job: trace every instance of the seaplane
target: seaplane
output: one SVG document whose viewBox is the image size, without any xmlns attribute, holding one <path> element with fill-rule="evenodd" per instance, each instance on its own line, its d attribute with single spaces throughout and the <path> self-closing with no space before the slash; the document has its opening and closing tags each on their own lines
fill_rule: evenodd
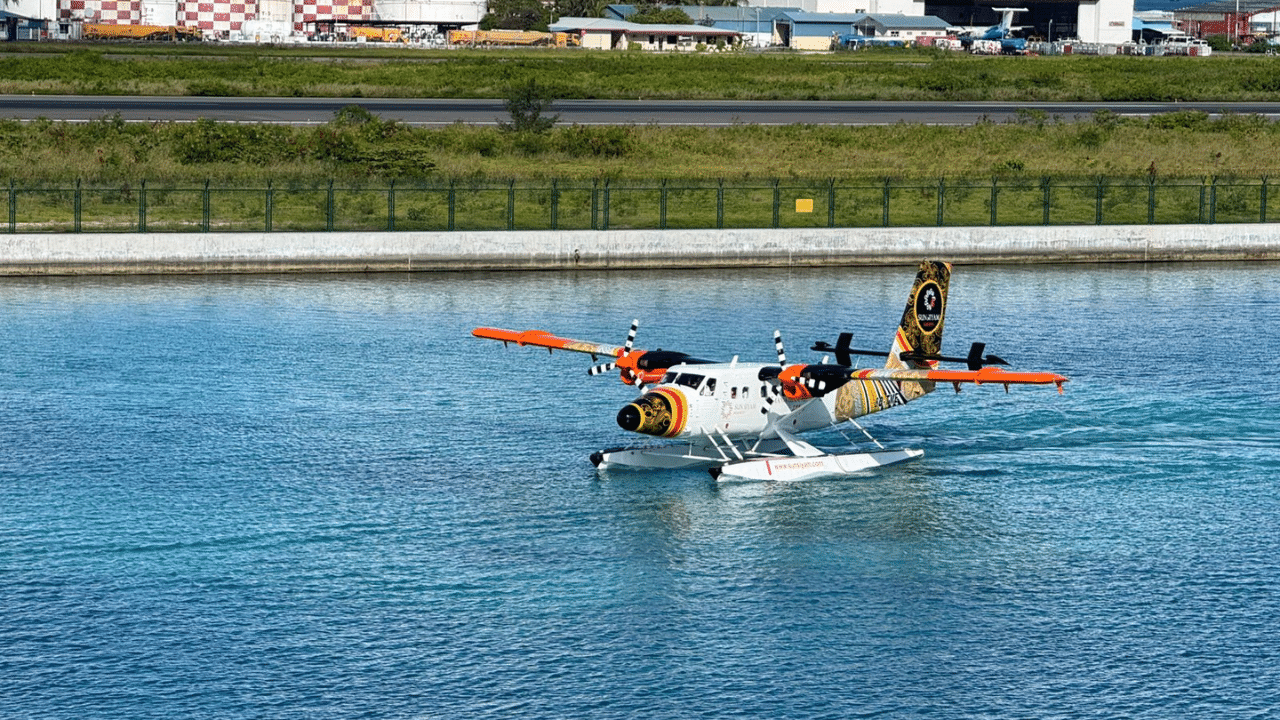
<svg viewBox="0 0 1280 720">
<path fill-rule="evenodd" d="M 477 338 L 590 355 L 596 363 L 586 371 L 593 377 L 617 370 L 622 383 L 638 388 L 639 396 L 619 410 L 615 419 L 621 429 L 665 442 L 601 450 L 590 454 L 590 460 L 600 471 L 693 468 L 706 468 L 717 481 L 800 481 L 859 473 L 921 457 L 923 449 L 886 449 L 857 423 L 857 418 L 900 406 L 931 393 L 938 384 L 951 385 L 958 394 L 963 384 L 1012 386 L 1017 385 L 1055 385 L 1060 394 L 1068 378 L 1051 372 L 1019 372 L 1002 369 L 1009 364 L 975 341 L 965 357 L 943 356 L 941 346 L 952 266 L 939 260 L 921 262 L 889 351 L 852 349 L 852 333 L 839 333 L 835 346 L 820 340 L 810 349 L 827 354 L 816 364 L 789 364 L 779 331 L 774 333 L 776 362 L 717 362 L 670 350 L 642 350 L 634 346 L 639 323 L 633 322 L 623 346 L 563 338 L 541 330 L 518 331 L 480 326 L 471 332 Z M 847 424 L 859 427 L 878 448 L 869 452 L 826 451 L 798 437 L 805 432 Z M 884 358 L 884 367 L 859 369 L 853 356 Z M 941 363 L 964 363 L 965 369 L 945 369 Z"/>
</svg>

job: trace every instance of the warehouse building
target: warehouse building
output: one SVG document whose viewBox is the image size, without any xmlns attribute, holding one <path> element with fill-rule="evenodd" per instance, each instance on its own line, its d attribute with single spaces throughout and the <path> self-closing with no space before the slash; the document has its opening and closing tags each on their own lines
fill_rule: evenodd
<svg viewBox="0 0 1280 720">
<path fill-rule="evenodd" d="M 728 29 L 695 24 L 682 25 L 664 24 L 643 24 L 606 18 L 565 17 L 550 26 L 551 32 L 565 32 L 579 35 L 581 47 L 594 49 L 619 50 L 634 49 L 656 51 L 695 51 L 700 44 L 705 48 L 730 46 L 739 42 L 741 33 Z"/>
<path fill-rule="evenodd" d="M 1134 5 L 1133 0 L 1074 0 L 1043 2 L 1011 2 L 1007 0 L 752 0 L 752 6 L 798 6 L 804 11 L 816 14 L 832 13 L 846 16 L 859 14 L 882 15 L 931 16 L 939 18 L 952 27 L 981 29 L 999 24 L 1002 14 L 995 8 L 1014 7 L 1026 9 L 1016 16 L 1015 25 L 1023 29 L 1023 35 L 1056 39 L 1078 39 L 1083 42 L 1120 44 L 1130 40 Z"/>
<path fill-rule="evenodd" d="M 1234 42 L 1238 42 L 1253 32 L 1252 27 L 1257 17 L 1264 28 L 1269 24 L 1274 27 L 1276 11 L 1280 10 L 1280 0 L 1217 0 L 1204 4 L 1174 10 L 1174 25 L 1176 29 L 1195 37 L 1203 38 L 1216 35 L 1228 37 Z"/>
</svg>

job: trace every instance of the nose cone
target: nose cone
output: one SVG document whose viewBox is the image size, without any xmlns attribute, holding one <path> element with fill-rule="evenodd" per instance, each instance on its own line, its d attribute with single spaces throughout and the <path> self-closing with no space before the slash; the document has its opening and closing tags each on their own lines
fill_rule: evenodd
<svg viewBox="0 0 1280 720">
<path fill-rule="evenodd" d="M 640 410 L 635 403 L 627 405 L 618 412 L 617 417 L 617 423 L 623 429 L 630 432 L 637 432 L 642 422 L 642 416 Z"/>
<path fill-rule="evenodd" d="M 620 410 L 617 416 L 617 422 L 622 429 L 632 432 L 662 437 L 675 437 L 683 430 L 688 416 L 688 406 L 687 401 L 681 392 L 672 388 L 660 388 L 642 396 Z"/>
</svg>

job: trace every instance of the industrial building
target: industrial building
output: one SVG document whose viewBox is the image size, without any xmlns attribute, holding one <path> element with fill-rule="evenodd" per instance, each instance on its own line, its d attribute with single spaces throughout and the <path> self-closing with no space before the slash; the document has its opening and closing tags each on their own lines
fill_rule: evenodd
<svg viewBox="0 0 1280 720">
<path fill-rule="evenodd" d="M 1236 43 L 1259 31 L 1265 34 L 1275 34 L 1277 18 L 1276 11 L 1280 10 L 1280 0 L 1217 0 L 1205 4 L 1174 10 L 1174 28 L 1194 37 L 1224 36 Z"/>
<path fill-rule="evenodd" d="M 18 17 L 49 20 L 48 37 L 74 38 L 76 23 L 95 23 L 110 26 L 180 26 L 199 29 L 206 38 L 277 42 L 292 38 L 342 36 L 342 29 L 350 25 L 418 29 L 396 38 L 440 37 L 447 30 L 477 24 L 486 12 L 486 0 L 7 0 L 4 10 Z M 730 30 L 754 45 L 777 44 L 780 22 L 791 38 L 800 37 L 800 26 L 824 21 L 805 19 L 807 15 L 825 15 L 831 23 L 842 24 L 851 16 L 871 16 L 900 27 L 887 32 L 933 33 L 933 28 L 907 28 L 910 22 L 891 18 L 937 18 L 954 28 L 984 28 L 1000 22 L 999 8 L 1011 5 L 1007 0 L 748 0 L 749 4 L 727 8 L 692 6 L 686 12 L 703 26 Z M 1133 0 L 1039 0 L 1015 3 L 1023 10 L 1015 20 L 1025 35 L 1053 40 L 1075 38 L 1087 43 L 1124 43 L 1131 38 Z M 623 21 L 626 11 L 611 5 L 604 19 Z M 1232 22 L 1247 29 L 1248 12 L 1239 12 Z M 1188 18 L 1196 29 L 1221 20 Z M 1240 7 L 1253 8 L 1255 4 L 1245 0 Z M 124 32 L 121 37 L 138 37 Z"/>
<path fill-rule="evenodd" d="M 693 51 L 700 45 L 704 47 L 729 46 L 736 44 L 739 40 L 741 33 L 725 28 L 695 24 L 674 25 L 670 24 L 642 24 L 606 18 L 564 17 L 550 26 L 551 32 L 565 32 L 579 35 L 581 47 L 611 50 L 623 49 Z"/>
<path fill-rule="evenodd" d="M 1120 44 L 1130 40 L 1134 0 L 1061 0 L 1022 2 L 1012 2 L 1008 0 L 752 0 L 752 6 L 786 6 L 817 14 L 829 13 L 882 15 L 929 16 L 940 18 L 952 27 L 969 28 L 985 28 L 999 23 L 1002 17 L 998 8 L 1015 7 L 1025 9 L 1015 19 L 1025 35 L 1054 40 L 1073 38 L 1086 43 Z"/>
<path fill-rule="evenodd" d="M 5 9 L 14 15 L 51 21 L 46 36 L 57 39 L 79 38 L 79 25 L 86 23 L 113 26 L 178 26 L 200 29 L 206 38 L 255 40 L 265 42 L 313 36 L 340 23 L 418 27 L 422 34 L 440 34 L 448 29 L 477 24 L 486 11 L 486 0 L 9 0 Z M 120 38 L 138 37 L 122 31 Z"/>
<path fill-rule="evenodd" d="M 873 15 L 865 13 L 850 14 L 828 13 L 787 12 L 782 14 L 776 22 L 776 44 L 803 50 L 825 50 L 831 48 L 833 36 L 853 34 L 863 37 L 879 38 L 906 43 L 926 43 L 934 39 L 947 36 L 949 24 L 937 17 L 882 13 Z"/>
</svg>

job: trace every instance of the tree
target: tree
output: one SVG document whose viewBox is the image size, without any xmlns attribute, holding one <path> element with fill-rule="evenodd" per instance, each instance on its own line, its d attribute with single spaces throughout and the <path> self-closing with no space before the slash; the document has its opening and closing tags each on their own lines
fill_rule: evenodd
<svg viewBox="0 0 1280 720">
<path fill-rule="evenodd" d="M 693 24 L 693 20 L 683 10 L 673 7 L 662 7 L 654 5 L 641 7 L 637 12 L 627 18 L 631 22 L 642 24 Z"/>
<path fill-rule="evenodd" d="M 488 13 L 480 20 L 479 27 L 483 30 L 502 29 L 547 31 L 550 18 L 548 10 L 540 0 L 488 0 Z"/>
<path fill-rule="evenodd" d="M 557 17 L 602 17 L 604 9 L 607 4 L 607 0 L 555 0 L 555 13 Z"/>
<path fill-rule="evenodd" d="M 544 86 L 538 86 L 535 79 L 530 78 L 526 84 L 513 86 L 503 104 L 510 115 L 511 123 L 499 122 L 499 128 L 508 132 L 544 133 L 550 130 L 559 118 L 559 114 L 544 117 L 543 113 L 549 110 L 554 98 L 554 93 Z"/>
</svg>

